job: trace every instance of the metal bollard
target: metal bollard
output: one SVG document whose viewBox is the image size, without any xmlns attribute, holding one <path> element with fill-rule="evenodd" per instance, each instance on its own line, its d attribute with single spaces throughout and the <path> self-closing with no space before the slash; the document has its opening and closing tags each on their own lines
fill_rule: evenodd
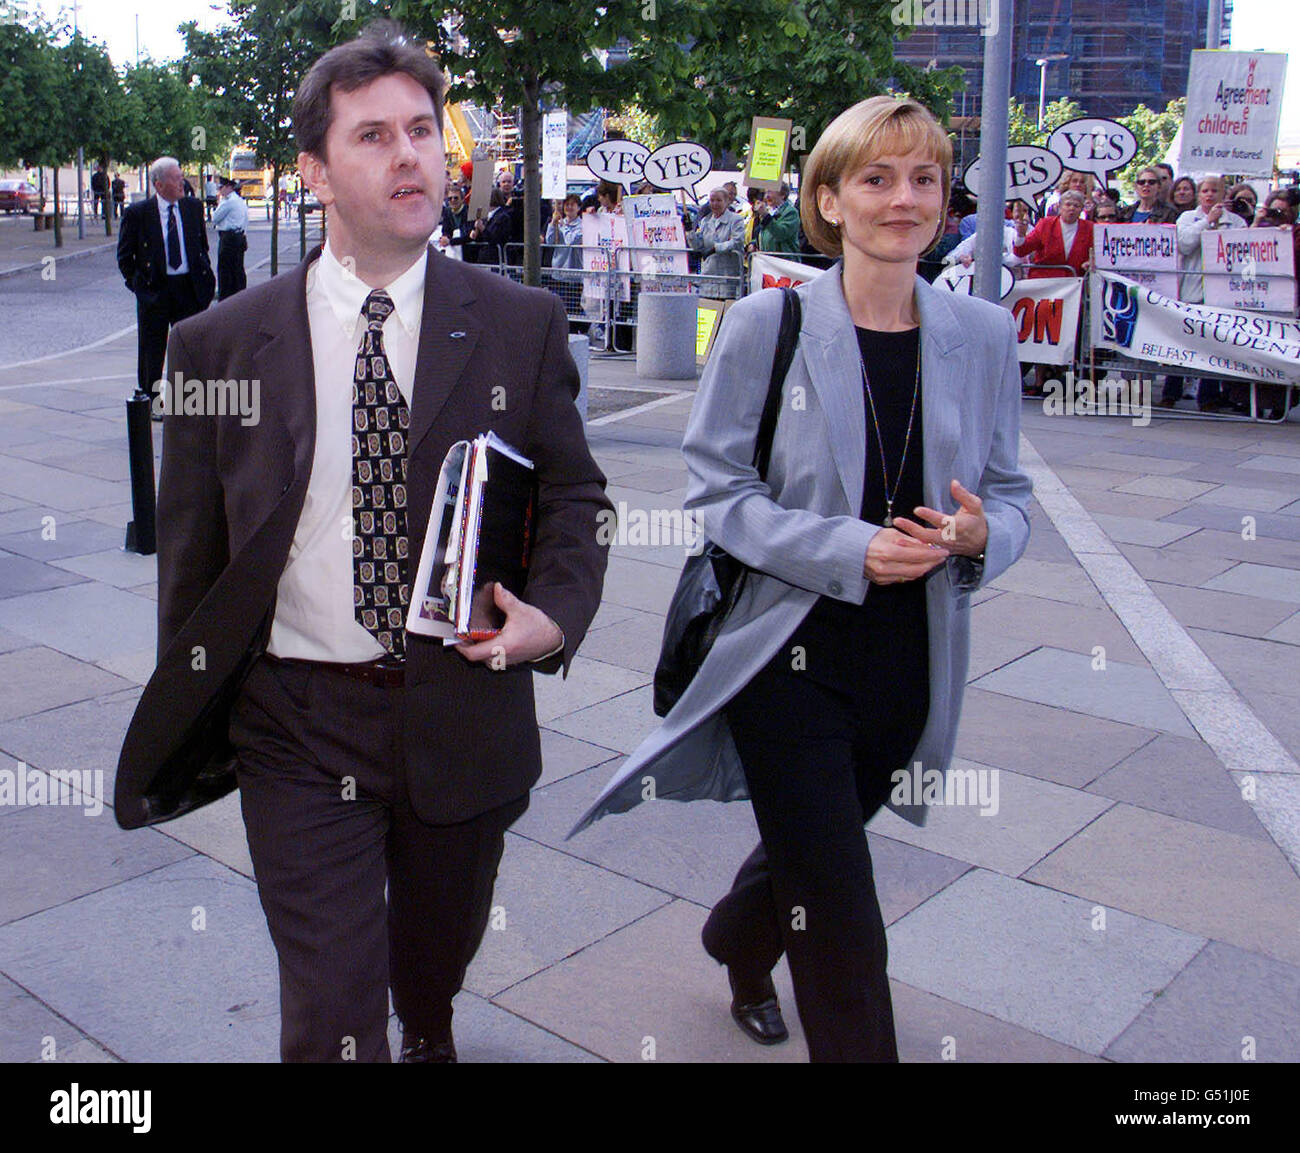
<svg viewBox="0 0 1300 1153">
<path fill-rule="evenodd" d="M 153 448 L 151 425 L 152 398 L 148 394 L 138 390 L 126 401 L 129 461 L 133 512 L 133 518 L 126 528 L 125 550 L 143 555 L 153 555 L 156 551 L 155 486 Z"/>
</svg>

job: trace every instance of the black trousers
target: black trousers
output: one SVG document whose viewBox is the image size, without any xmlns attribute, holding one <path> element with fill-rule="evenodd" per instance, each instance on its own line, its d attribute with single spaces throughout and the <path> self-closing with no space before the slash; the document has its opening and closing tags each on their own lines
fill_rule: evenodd
<svg viewBox="0 0 1300 1153">
<path fill-rule="evenodd" d="M 809 620 L 730 704 L 725 714 L 746 773 L 761 842 L 741 867 L 728 894 L 715 906 L 703 930 L 704 947 L 716 959 L 750 976 L 769 972 L 784 951 L 789 960 L 798 1010 L 813 1061 L 896 1062 L 897 1048 L 887 976 L 887 946 L 864 825 L 890 795 L 892 772 L 907 766 L 925 723 L 929 703 L 923 603 L 918 621 L 914 603 L 891 622 L 861 608 L 822 601 Z"/>
<path fill-rule="evenodd" d="M 247 247 L 245 233 L 241 230 L 225 230 L 218 232 L 218 261 L 217 265 L 218 297 L 223 300 L 237 292 L 243 290 L 247 285 L 244 263 L 244 253 Z"/>
<path fill-rule="evenodd" d="M 282 1023 L 281 1054 L 283 1061 L 390 1061 L 387 1026 L 390 985 L 395 1009 L 407 1029 L 435 1039 L 450 1035 L 453 999 L 486 930 L 506 830 L 527 809 L 528 795 L 455 826 L 426 825 L 409 807 L 401 742 L 402 689 L 373 686 L 315 666 L 264 659 L 255 666 L 232 712 L 231 739 L 236 749 L 242 809 L 260 897 L 279 960 Z"/>
<path fill-rule="evenodd" d="M 138 367 L 138 388 L 156 397 L 158 390 L 158 382 L 164 373 L 166 347 L 170 326 L 202 310 L 189 275 L 167 275 L 164 287 L 157 295 L 147 299 L 137 293 Z"/>
</svg>

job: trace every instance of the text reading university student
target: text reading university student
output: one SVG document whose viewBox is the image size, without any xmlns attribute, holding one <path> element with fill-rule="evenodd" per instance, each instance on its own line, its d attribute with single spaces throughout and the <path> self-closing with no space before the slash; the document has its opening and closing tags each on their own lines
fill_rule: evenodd
<svg viewBox="0 0 1300 1153">
<path fill-rule="evenodd" d="M 119 822 L 129 827 L 171 818 L 238 785 L 258 887 L 280 964 L 284 1059 L 387 1061 L 388 985 L 404 1027 L 403 1060 L 454 1060 L 450 1005 L 486 926 L 505 830 L 524 810 L 541 766 L 531 671 L 566 669 L 598 605 L 607 556 L 597 540 L 597 516 L 609 506 L 575 406 L 577 380 L 559 300 L 428 251 L 443 203 L 442 74 L 391 25 L 378 24 L 320 59 L 299 87 L 293 115 L 304 178 L 329 213 L 329 241 L 295 270 L 244 292 L 173 332 L 169 368 L 188 377 L 260 380 L 260 421 L 245 428 L 237 416 L 167 416 L 159 498 L 159 665 L 137 709 L 122 752 L 115 802 Z M 523 598 L 497 592 L 508 623 L 494 640 L 452 649 L 402 628 L 440 464 L 452 442 L 492 429 L 537 462 L 539 494 L 532 559 Z"/>
<path fill-rule="evenodd" d="M 784 951 L 788 957 L 801 1021 L 813 1061 L 893 1061 L 898 1055 L 886 971 L 886 942 L 863 825 L 883 803 L 919 825 L 925 819 L 913 773 L 946 772 L 952 756 L 968 662 L 970 593 L 1014 563 L 1027 545 L 1030 481 L 1018 468 L 1020 368 L 1010 312 L 981 300 L 934 290 L 916 274 L 918 258 L 940 238 L 945 221 L 952 148 L 944 131 L 917 102 L 877 96 L 846 111 L 827 128 L 805 167 L 801 212 L 805 232 L 821 252 L 843 259 L 799 289 L 803 320 L 798 348 L 787 376 L 765 484 L 750 463 L 782 312 L 782 293 L 764 290 L 740 301 L 726 316 L 700 385 L 682 446 L 690 474 L 685 501 L 709 538 L 756 571 L 697 676 L 658 730 L 636 750 L 580 823 L 636 805 L 652 779 L 657 799 L 752 799 L 761 840 L 704 926 L 705 951 L 729 968 L 733 1015 L 750 1037 L 769 1044 L 786 1036 L 769 973 Z"/>
</svg>

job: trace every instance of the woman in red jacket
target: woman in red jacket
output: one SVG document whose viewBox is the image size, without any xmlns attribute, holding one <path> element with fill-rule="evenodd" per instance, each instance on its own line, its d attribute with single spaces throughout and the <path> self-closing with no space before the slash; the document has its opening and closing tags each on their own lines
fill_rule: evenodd
<svg viewBox="0 0 1300 1153">
<path fill-rule="evenodd" d="M 1013 246 L 1015 254 L 1022 257 L 1032 256 L 1032 264 L 1028 275 L 1031 279 L 1069 275 L 1063 268 L 1034 268 L 1043 265 L 1069 266 L 1073 275 L 1082 276 L 1089 266 L 1092 248 L 1093 223 L 1080 217 L 1086 200 L 1081 192 L 1070 190 L 1061 195 L 1058 215 L 1044 217 L 1029 231 L 1023 219 L 1016 225 L 1021 240 Z"/>
</svg>

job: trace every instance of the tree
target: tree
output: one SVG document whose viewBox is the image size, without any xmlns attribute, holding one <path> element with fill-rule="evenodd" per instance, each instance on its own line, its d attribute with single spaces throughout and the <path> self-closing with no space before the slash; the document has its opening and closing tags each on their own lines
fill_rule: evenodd
<svg viewBox="0 0 1300 1153">
<path fill-rule="evenodd" d="M 281 175 L 295 167 L 298 149 L 292 130 L 292 103 L 298 84 L 315 60 L 336 43 L 351 38 L 372 11 L 372 4 L 339 4 L 332 0 L 230 0 L 230 11 L 235 23 L 208 34 L 191 22 L 181 25 L 186 44 L 185 68 L 199 80 L 205 97 L 221 121 L 236 128 L 241 137 L 254 143 L 261 162 L 272 167 L 272 222 L 271 275 L 278 273 L 279 193 Z"/>
<path fill-rule="evenodd" d="M 1042 129 L 1038 127 L 1036 117 L 1030 118 L 1018 100 L 1013 97 L 1009 104 L 1008 142 L 1012 145 L 1034 145 L 1045 148 L 1052 132 L 1063 124 L 1086 115 L 1082 106 L 1072 99 L 1060 98 L 1045 105 Z"/>
<path fill-rule="evenodd" d="M 1118 118 L 1118 122 L 1131 129 L 1137 141 L 1137 151 L 1131 163 L 1117 175 L 1116 179 L 1131 188 L 1138 172 L 1143 167 L 1163 159 L 1182 124 L 1186 106 L 1186 97 L 1180 97 L 1168 103 L 1163 112 L 1157 112 L 1140 103 L 1128 116 Z"/>
</svg>

